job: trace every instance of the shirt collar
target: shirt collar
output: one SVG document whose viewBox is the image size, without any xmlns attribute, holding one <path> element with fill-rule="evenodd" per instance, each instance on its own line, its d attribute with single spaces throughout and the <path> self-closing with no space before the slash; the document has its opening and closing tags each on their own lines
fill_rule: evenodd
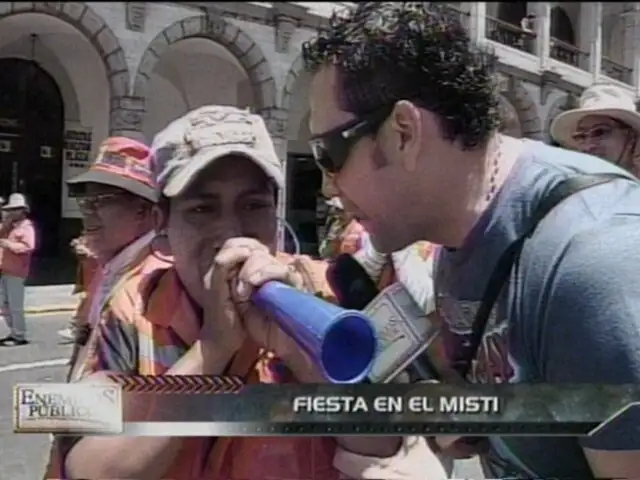
<svg viewBox="0 0 640 480">
<path fill-rule="evenodd" d="M 104 274 L 112 274 L 121 270 L 127 266 L 143 248 L 150 244 L 156 234 L 154 229 L 135 240 L 122 250 L 108 262 L 107 262 L 103 268 Z"/>
</svg>

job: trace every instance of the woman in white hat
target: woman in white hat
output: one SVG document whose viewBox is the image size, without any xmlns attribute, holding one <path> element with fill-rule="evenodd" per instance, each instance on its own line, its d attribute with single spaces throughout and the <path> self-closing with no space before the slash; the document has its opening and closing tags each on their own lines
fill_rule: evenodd
<svg viewBox="0 0 640 480">
<path fill-rule="evenodd" d="M 591 154 L 620 166 L 636 176 L 640 176 L 640 115 L 636 110 L 633 100 L 624 90 L 617 86 L 605 84 L 596 84 L 585 90 L 579 101 L 579 107 L 562 113 L 555 118 L 550 127 L 551 138 L 563 147 Z"/>
<path fill-rule="evenodd" d="M 16 346 L 28 343 L 26 339 L 26 328 L 24 310 L 25 281 L 29 273 L 32 254 L 35 249 L 35 231 L 32 221 L 27 217 L 29 209 L 25 196 L 19 193 L 14 193 L 9 196 L 8 202 L 2 206 L 2 227 L 0 233 L 0 248 L 2 252 L 0 260 L 0 290 L 2 298 L 2 304 L 6 305 L 5 318 L 11 333 L 6 337 L 0 339 L 0 346 Z"/>
</svg>

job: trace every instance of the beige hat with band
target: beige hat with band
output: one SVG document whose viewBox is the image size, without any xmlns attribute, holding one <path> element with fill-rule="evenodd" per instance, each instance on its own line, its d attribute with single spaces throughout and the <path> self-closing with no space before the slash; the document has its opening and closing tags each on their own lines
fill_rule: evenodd
<svg viewBox="0 0 640 480">
<path fill-rule="evenodd" d="M 235 155 L 246 157 L 257 165 L 274 181 L 278 188 L 284 188 L 285 180 L 283 169 L 264 121 L 260 116 L 238 108 L 229 106 L 203 106 L 172 122 L 153 139 L 152 148 L 154 159 L 154 168 L 158 185 L 164 195 L 168 197 L 174 197 L 184 192 L 204 169 L 220 158 Z"/>
<path fill-rule="evenodd" d="M 553 121 L 550 127 L 550 135 L 557 142 L 567 148 L 577 149 L 578 146 L 573 137 L 581 120 L 588 116 L 596 115 L 612 118 L 628 126 L 640 135 L 640 115 L 637 111 L 633 99 L 621 87 L 607 84 L 596 84 L 585 90 L 579 99 L 579 107 L 559 114 Z"/>
</svg>

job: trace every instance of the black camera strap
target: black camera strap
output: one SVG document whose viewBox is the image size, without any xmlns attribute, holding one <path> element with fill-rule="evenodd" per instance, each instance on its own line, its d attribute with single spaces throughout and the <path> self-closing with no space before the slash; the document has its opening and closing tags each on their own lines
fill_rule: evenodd
<svg viewBox="0 0 640 480">
<path fill-rule="evenodd" d="M 473 362 L 476 357 L 487 327 L 490 316 L 496 302 L 503 288 L 508 282 L 513 267 L 519 259 L 525 241 L 531 237 L 539 224 L 551 211 L 555 207 L 570 196 L 586 189 L 607 183 L 617 179 L 625 179 L 633 181 L 630 177 L 620 174 L 607 174 L 583 175 L 569 178 L 558 183 L 540 202 L 531 218 L 529 226 L 524 234 L 509 245 L 496 264 L 488 283 L 472 326 L 472 332 L 470 341 L 454 365 L 455 370 L 465 379 L 469 373 Z"/>
</svg>

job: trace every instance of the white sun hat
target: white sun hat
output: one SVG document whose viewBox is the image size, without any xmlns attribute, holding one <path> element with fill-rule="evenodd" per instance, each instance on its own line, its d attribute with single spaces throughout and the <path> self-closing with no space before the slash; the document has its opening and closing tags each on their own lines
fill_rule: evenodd
<svg viewBox="0 0 640 480">
<path fill-rule="evenodd" d="M 550 135 L 557 142 L 567 148 L 577 149 L 578 146 L 573 137 L 579 123 L 583 118 L 593 115 L 606 116 L 625 124 L 640 135 L 640 115 L 637 111 L 632 97 L 621 88 L 617 86 L 608 84 L 596 84 L 585 90 L 579 100 L 579 107 L 559 114 L 553 121 L 550 128 Z"/>
<path fill-rule="evenodd" d="M 29 206 L 25 196 L 19 193 L 12 193 L 9 197 L 8 202 L 2 206 L 2 210 L 29 209 Z"/>
</svg>

